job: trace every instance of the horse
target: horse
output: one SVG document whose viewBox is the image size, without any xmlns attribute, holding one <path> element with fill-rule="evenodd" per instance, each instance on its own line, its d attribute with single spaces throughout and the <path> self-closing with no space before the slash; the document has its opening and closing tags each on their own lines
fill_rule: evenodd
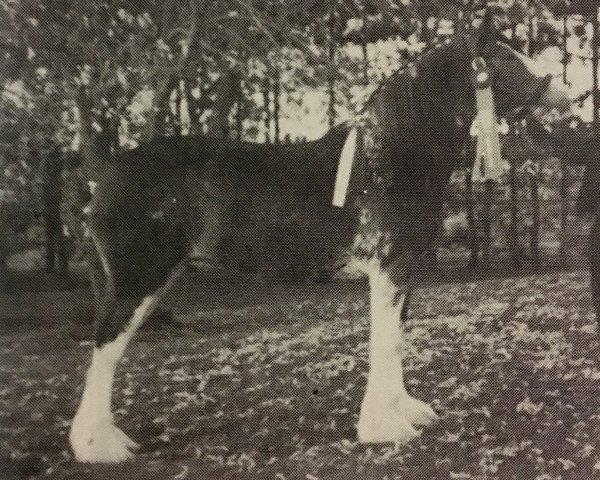
<svg viewBox="0 0 600 480">
<path fill-rule="evenodd" d="M 450 41 L 426 52 L 411 65 L 395 73 L 380 85 L 367 103 L 366 117 L 371 119 L 377 134 L 357 135 L 350 123 L 335 126 L 319 140 L 296 145 L 265 145 L 211 138 L 203 135 L 159 138 L 123 153 L 107 165 L 94 190 L 88 210 L 87 224 L 95 252 L 90 266 L 96 301 L 96 330 L 93 352 L 81 400 L 70 429 L 70 442 L 76 458 L 84 462 L 121 462 L 133 456 L 137 446 L 113 421 L 111 398 L 115 369 L 133 335 L 187 266 L 197 215 L 190 213 L 193 195 L 207 183 L 218 187 L 206 189 L 215 202 L 225 205 L 231 219 L 230 238 L 220 242 L 234 252 L 243 247 L 248 225 L 310 238 L 303 254 L 308 262 L 314 261 L 317 249 L 328 258 L 337 255 L 348 268 L 355 268 L 369 278 L 371 316 L 368 379 L 357 426 L 357 439 L 363 443 L 393 442 L 401 445 L 421 433 L 419 428 L 436 420 L 437 415 L 428 404 L 408 394 L 403 381 L 400 326 L 407 313 L 411 287 L 411 274 L 422 252 L 430 248 L 440 224 L 444 194 L 452 171 L 457 167 L 475 115 L 475 91 L 471 79 L 474 51 L 486 64 L 493 78 L 493 87 L 498 115 L 516 114 L 523 106 L 538 104 L 550 108 L 565 105 L 566 94 L 553 89 L 550 77 L 537 74 L 529 59 L 505 43 L 491 16 L 487 15 L 479 28 L 455 35 Z M 349 195 L 343 208 L 331 206 L 338 161 L 344 151 L 356 160 Z M 256 213 L 266 204 L 272 206 L 270 217 Z M 134 298 L 137 307 L 124 307 L 126 298 Z M 369 160 L 371 151 L 375 153 L 376 161 Z"/>
</svg>

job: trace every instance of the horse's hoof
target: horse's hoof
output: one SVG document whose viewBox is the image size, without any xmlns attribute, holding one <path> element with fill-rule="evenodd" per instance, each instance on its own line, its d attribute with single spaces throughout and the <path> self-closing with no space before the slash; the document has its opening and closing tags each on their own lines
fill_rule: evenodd
<svg viewBox="0 0 600 480">
<path fill-rule="evenodd" d="M 358 440 L 362 443 L 386 443 L 391 442 L 397 445 L 404 444 L 419 436 L 422 432 L 414 427 L 429 425 L 439 417 L 429 405 L 404 393 L 391 400 L 383 401 L 375 395 L 365 398 L 362 405 L 359 421 L 357 427 Z"/>
<path fill-rule="evenodd" d="M 112 423 L 107 421 L 97 424 L 88 426 L 80 422 L 74 422 L 70 435 L 71 445 L 77 460 L 81 462 L 98 463 L 118 463 L 134 457 L 134 451 L 138 449 L 139 445 L 131 439 L 122 431 Z"/>
</svg>

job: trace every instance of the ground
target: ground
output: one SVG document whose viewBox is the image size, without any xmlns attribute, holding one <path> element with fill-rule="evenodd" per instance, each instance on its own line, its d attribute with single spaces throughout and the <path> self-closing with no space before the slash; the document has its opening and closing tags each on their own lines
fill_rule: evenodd
<svg viewBox="0 0 600 480">
<path fill-rule="evenodd" d="M 182 325 L 142 331 L 129 349 L 117 375 L 114 404 L 117 424 L 143 446 L 135 460 L 118 465 L 96 466 L 74 463 L 68 444 L 68 428 L 77 406 L 90 354 L 90 326 L 64 319 L 85 310 L 81 305 L 90 299 L 87 289 L 5 296 L 0 301 L 4 315 L 13 310 L 13 322 L 3 321 L 0 342 L 0 478 L 103 479 L 389 479 L 600 479 L 600 351 L 588 290 L 588 274 L 578 271 L 472 282 L 432 284 L 416 290 L 406 330 L 406 381 L 411 395 L 430 403 L 442 418 L 406 446 L 356 444 L 355 425 L 366 381 L 368 325 L 365 285 L 359 282 L 296 286 L 265 286 L 261 295 L 247 285 L 226 281 L 202 288 L 189 278 L 169 301 Z M 17 318 L 18 305 L 31 307 L 29 312 Z"/>
</svg>

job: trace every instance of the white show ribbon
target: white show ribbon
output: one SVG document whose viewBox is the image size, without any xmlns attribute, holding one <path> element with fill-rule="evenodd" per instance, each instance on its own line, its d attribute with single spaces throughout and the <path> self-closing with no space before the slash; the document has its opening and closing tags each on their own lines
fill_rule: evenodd
<svg viewBox="0 0 600 480">
<path fill-rule="evenodd" d="M 483 182 L 489 180 L 498 180 L 504 173 L 504 164 L 502 160 L 499 136 L 499 129 L 493 94 L 489 80 L 489 74 L 485 71 L 481 71 L 476 74 L 476 79 L 481 85 L 476 90 L 476 102 L 477 114 L 471 129 L 471 133 L 474 133 L 477 139 L 476 155 L 472 173 L 472 180 Z"/>
<path fill-rule="evenodd" d="M 355 126 L 350 131 L 345 142 L 340 157 L 336 177 L 332 202 L 333 205 L 340 208 L 344 206 L 351 176 L 353 163 L 356 149 L 357 135 L 357 130 Z"/>
</svg>

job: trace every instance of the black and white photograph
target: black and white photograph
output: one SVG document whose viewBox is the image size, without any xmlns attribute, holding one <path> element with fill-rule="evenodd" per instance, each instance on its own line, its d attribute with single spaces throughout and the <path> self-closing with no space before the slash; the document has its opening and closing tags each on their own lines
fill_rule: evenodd
<svg viewBox="0 0 600 480">
<path fill-rule="evenodd" d="M 600 2 L 596 0 L 0 0 L 0 480 L 600 480 Z"/>
</svg>

